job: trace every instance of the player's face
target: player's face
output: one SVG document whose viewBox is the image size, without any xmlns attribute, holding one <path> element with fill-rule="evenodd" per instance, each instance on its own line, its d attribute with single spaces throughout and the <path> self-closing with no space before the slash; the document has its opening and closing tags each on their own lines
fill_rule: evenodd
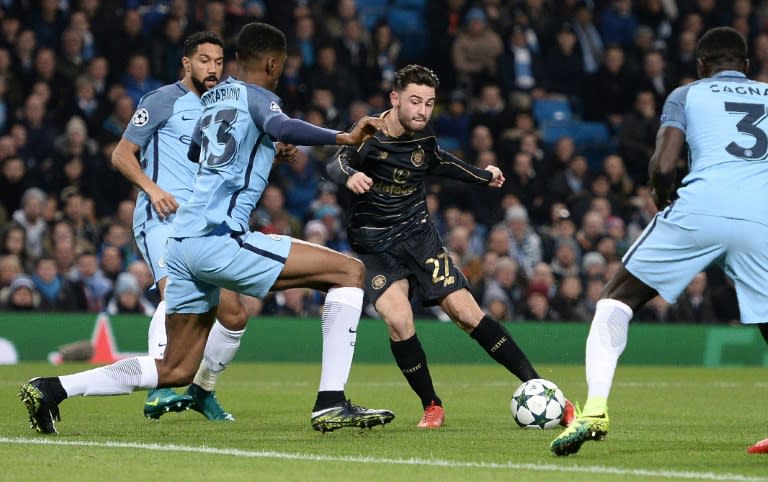
<svg viewBox="0 0 768 482">
<path fill-rule="evenodd" d="M 183 62 L 185 70 L 185 75 L 189 76 L 196 90 L 201 94 L 213 87 L 218 83 L 222 75 L 224 60 L 223 51 L 221 47 L 217 45 L 208 43 L 203 43 L 198 46 L 194 54 L 189 57 L 184 57 Z"/>
<path fill-rule="evenodd" d="M 402 127 L 409 131 L 420 131 L 425 128 L 431 117 L 435 102 L 435 89 L 429 86 L 414 84 L 408 84 L 402 92 L 392 92 L 391 97 L 392 105 L 397 114 L 398 119 Z"/>
</svg>

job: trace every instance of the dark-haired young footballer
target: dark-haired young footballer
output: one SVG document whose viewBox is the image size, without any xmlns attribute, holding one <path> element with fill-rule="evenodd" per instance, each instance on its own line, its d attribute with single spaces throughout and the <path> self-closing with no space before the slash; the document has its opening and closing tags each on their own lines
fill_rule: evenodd
<svg viewBox="0 0 768 482">
<path fill-rule="evenodd" d="M 699 80 L 674 90 L 665 101 L 654 153 L 650 160 L 649 171 L 654 201 L 660 211 L 623 258 L 623 265 L 605 286 L 598 303 L 586 344 L 586 370 L 588 393 L 586 404 L 573 423 L 552 442 L 550 448 L 555 455 L 564 456 L 578 452 L 584 441 L 602 441 L 609 428 L 607 402 L 618 360 L 626 346 L 629 324 L 634 312 L 658 294 L 672 304 L 696 275 L 713 264 L 721 267 L 735 283 L 742 323 L 757 325 L 768 341 L 768 209 L 768 133 L 765 125 L 767 84 L 747 79 L 748 62 L 746 41 L 734 28 L 720 27 L 707 31 L 699 40 L 696 51 Z M 686 142 L 689 150 L 689 172 L 677 190 L 678 199 L 670 203 L 675 182 L 677 161 Z M 750 453 L 768 452 L 768 447 L 759 443 L 750 448 Z"/>
<path fill-rule="evenodd" d="M 348 225 L 349 240 L 366 267 L 366 291 L 375 307 L 388 326 L 391 349 L 397 364 L 411 387 L 421 400 L 424 411 L 418 428 L 437 429 L 443 425 L 445 415 L 441 400 L 435 392 L 425 354 L 415 331 L 410 295 L 418 290 L 427 304 L 439 305 L 460 328 L 469 334 L 498 362 L 523 381 L 538 378 L 538 374 L 506 329 L 483 312 L 468 290 L 466 277 L 452 262 L 427 211 L 425 177 L 429 175 L 447 177 L 475 184 L 486 184 L 493 188 L 500 188 L 505 180 L 497 166 L 480 169 L 470 165 L 439 148 L 434 134 L 428 124 L 434 105 L 438 78 L 431 70 L 419 65 L 408 65 L 397 72 L 390 98 L 393 108 L 380 116 L 388 127 L 388 133 L 378 132 L 361 146 L 341 148 L 327 166 L 327 175 L 336 182 L 344 185 L 354 193 Z M 564 424 L 572 418 L 573 409 L 569 402 Z"/>
<path fill-rule="evenodd" d="M 323 129 L 282 114 L 279 99 L 274 93 L 287 56 L 285 35 L 278 29 L 264 23 L 249 23 L 241 29 L 237 43 L 238 79 L 229 78 L 202 95 L 203 110 L 190 147 L 190 159 L 200 162 L 190 199 L 177 210 L 164 258 L 169 274 L 166 288 L 168 343 L 163 361 L 148 356 L 128 358 L 111 365 L 68 376 L 32 379 L 21 387 L 21 398 L 29 413 L 31 426 L 42 433 L 55 433 L 54 420 L 59 418 L 59 402 L 74 395 L 118 395 L 136 390 L 189 384 L 201 361 L 222 288 L 263 298 L 271 290 L 305 287 L 327 291 L 322 317 L 323 349 L 320 385 L 310 424 L 315 430 L 328 431 L 343 427 L 370 427 L 390 422 L 395 416 L 390 410 L 372 410 L 349 403 L 343 390 L 349 375 L 363 297 L 364 266 L 358 260 L 323 247 L 287 237 L 247 231 L 249 217 L 264 188 L 276 154 L 275 140 L 288 145 L 354 145 L 364 141 L 378 129 L 387 129 L 384 121 L 366 116 L 348 133 Z M 281 150 L 280 156 L 291 158 L 296 149 Z"/>
</svg>

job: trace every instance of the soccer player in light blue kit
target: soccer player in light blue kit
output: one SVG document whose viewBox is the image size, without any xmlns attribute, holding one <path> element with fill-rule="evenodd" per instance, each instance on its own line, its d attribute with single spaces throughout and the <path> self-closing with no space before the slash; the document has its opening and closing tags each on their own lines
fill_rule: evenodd
<svg viewBox="0 0 768 482">
<path fill-rule="evenodd" d="M 190 197 L 197 166 L 186 159 L 192 131 L 200 116 L 201 109 L 200 96 L 219 82 L 223 67 L 223 42 L 217 35 L 210 32 L 199 32 L 189 36 L 184 42 L 184 55 L 181 60 L 184 71 L 183 79 L 149 93 L 142 98 L 133 117 L 112 155 L 113 165 L 129 180 L 140 188 L 134 213 L 134 235 L 141 254 L 150 267 L 162 299 L 150 323 L 148 334 L 148 347 L 150 356 L 162 360 L 166 343 L 164 290 L 166 285 L 167 271 L 163 256 L 175 210 Z M 234 420 L 233 416 L 220 406 L 213 390 L 218 376 L 235 356 L 247 322 L 247 313 L 235 292 L 224 292 L 217 312 L 218 322 L 213 324 L 204 357 L 194 381 L 182 396 L 168 388 L 149 390 L 144 406 L 144 415 L 155 420 L 168 411 L 181 411 L 191 407 L 210 420 Z"/>
<path fill-rule="evenodd" d="M 54 421 L 59 420 L 59 403 L 70 396 L 127 394 L 136 389 L 181 386 L 190 382 L 199 366 L 219 302 L 220 287 L 261 298 L 272 290 L 306 287 L 327 291 L 322 317 L 323 349 L 320 384 L 310 423 L 314 429 L 325 432 L 344 427 L 369 427 L 389 423 L 394 417 L 392 411 L 368 409 L 347 401 L 344 389 L 350 371 L 363 297 L 364 267 L 360 261 L 324 247 L 291 238 L 248 231 L 248 219 L 263 190 L 276 154 L 275 141 L 282 142 L 278 156 L 289 163 L 296 152 L 294 145 L 356 145 L 368 139 L 377 129 L 388 131 L 383 120 L 370 117 L 362 118 L 349 133 L 319 128 L 305 122 L 287 117 L 280 110 L 280 99 L 273 94 L 287 58 L 285 36 L 280 30 L 261 22 L 243 26 L 237 42 L 238 79 L 228 79 L 202 95 L 203 111 L 190 148 L 190 160 L 200 161 L 191 196 L 177 211 L 164 259 L 169 273 L 166 289 L 168 342 L 163 361 L 147 356 L 128 358 L 104 367 L 66 376 L 33 379 L 22 386 L 20 395 L 29 415 L 31 427 L 42 433 L 56 433 Z"/>
<path fill-rule="evenodd" d="M 735 284 L 743 324 L 756 324 L 768 341 L 768 214 L 768 122 L 768 84 L 747 80 L 748 63 L 746 42 L 736 30 L 721 26 L 704 33 L 697 46 L 697 62 L 700 80 L 674 90 L 665 101 L 654 153 L 650 161 L 649 171 L 654 201 L 660 211 L 622 259 L 623 265 L 606 285 L 598 303 L 586 344 L 586 368 L 588 396 L 583 412 L 550 444 L 551 451 L 559 456 L 576 453 L 585 441 L 604 439 L 609 427 L 607 402 L 618 359 L 626 346 L 629 322 L 634 312 L 658 294 L 672 304 L 696 274 L 713 265 L 719 265 Z M 689 149 L 689 172 L 678 189 L 678 199 L 670 203 L 674 188 L 677 161 L 686 142 Z"/>
</svg>

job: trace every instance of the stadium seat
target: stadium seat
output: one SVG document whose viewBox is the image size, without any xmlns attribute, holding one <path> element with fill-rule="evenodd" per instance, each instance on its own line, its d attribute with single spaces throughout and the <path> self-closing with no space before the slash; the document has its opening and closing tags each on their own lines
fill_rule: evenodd
<svg viewBox="0 0 768 482">
<path fill-rule="evenodd" d="M 356 4 L 358 9 L 372 7 L 383 7 L 385 8 L 389 6 L 391 0 L 357 0 Z"/>
<path fill-rule="evenodd" d="M 366 7 L 359 7 L 358 10 L 361 22 L 366 30 L 372 30 L 377 23 L 383 18 L 386 18 L 386 14 L 388 10 L 388 6 L 370 6 Z"/>
<path fill-rule="evenodd" d="M 579 149 L 599 148 L 606 145 L 612 140 L 608 128 L 604 123 L 596 122 L 586 122 L 570 119 L 568 120 L 548 120 L 541 123 L 542 141 L 547 145 L 552 145 L 558 141 L 561 137 L 569 137 L 573 138 L 574 142 Z"/>
<path fill-rule="evenodd" d="M 418 9 L 423 11 L 426 7 L 426 0 L 395 0 L 394 3 L 397 7 L 408 8 Z"/>
<path fill-rule="evenodd" d="M 389 9 L 387 13 L 388 22 L 396 34 L 404 34 L 424 31 L 423 20 L 423 15 L 421 11 L 416 9 L 395 7 Z M 412 44 L 406 44 L 410 48 Z"/>
<path fill-rule="evenodd" d="M 569 103 L 566 99 L 539 99 L 534 101 L 533 106 L 533 115 L 538 125 L 542 125 L 544 122 L 553 121 L 567 121 L 571 120 L 573 116 L 571 107 Z"/>
</svg>

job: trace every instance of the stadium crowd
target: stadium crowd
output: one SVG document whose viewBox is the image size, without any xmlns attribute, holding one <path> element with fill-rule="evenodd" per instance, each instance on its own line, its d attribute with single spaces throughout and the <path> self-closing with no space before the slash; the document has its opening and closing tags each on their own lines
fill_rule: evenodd
<svg viewBox="0 0 768 482">
<path fill-rule="evenodd" d="M 662 102 L 671 90 L 696 78 L 694 47 L 700 34 L 710 27 L 729 24 L 749 39 L 753 78 L 768 81 L 768 1 L 666 0 L 326 0 L 128 1 L 92 0 L 9 0 L 0 4 L 0 310 L 19 310 L 136 312 L 151 315 L 156 302 L 151 273 L 134 246 L 132 226 L 135 190 L 111 165 L 111 153 L 144 94 L 178 79 L 183 38 L 196 30 L 219 33 L 227 45 L 224 77 L 236 74 L 232 42 L 241 26 L 252 20 L 266 21 L 286 31 L 290 51 L 278 90 L 286 113 L 326 127 L 344 129 L 364 115 L 387 110 L 394 71 L 411 61 L 431 67 L 442 79 L 432 125 L 442 147 L 479 166 L 499 165 L 508 180 L 501 191 L 442 182 L 429 185 L 429 208 L 451 254 L 464 271 L 481 306 L 500 321 L 590 321 L 601 290 L 627 250 L 656 212 L 647 185 L 647 164 L 654 145 Z M 252 213 L 252 229 L 305 239 L 350 253 L 345 233 L 345 209 L 352 194 L 324 178 L 324 166 L 336 148 L 301 148 L 295 163 L 276 165 L 258 208 Z M 656 298 L 635 317 L 652 322 L 732 323 L 740 318 L 731 282 L 718 269 L 699 274 L 675 305 Z M 292 290 L 246 303 L 251 314 L 316 315 L 323 299 L 314 291 Z M 444 314 L 415 305 L 418 315 L 445 318 Z M 686 159 L 680 159 L 680 177 L 686 172 Z"/>
</svg>

